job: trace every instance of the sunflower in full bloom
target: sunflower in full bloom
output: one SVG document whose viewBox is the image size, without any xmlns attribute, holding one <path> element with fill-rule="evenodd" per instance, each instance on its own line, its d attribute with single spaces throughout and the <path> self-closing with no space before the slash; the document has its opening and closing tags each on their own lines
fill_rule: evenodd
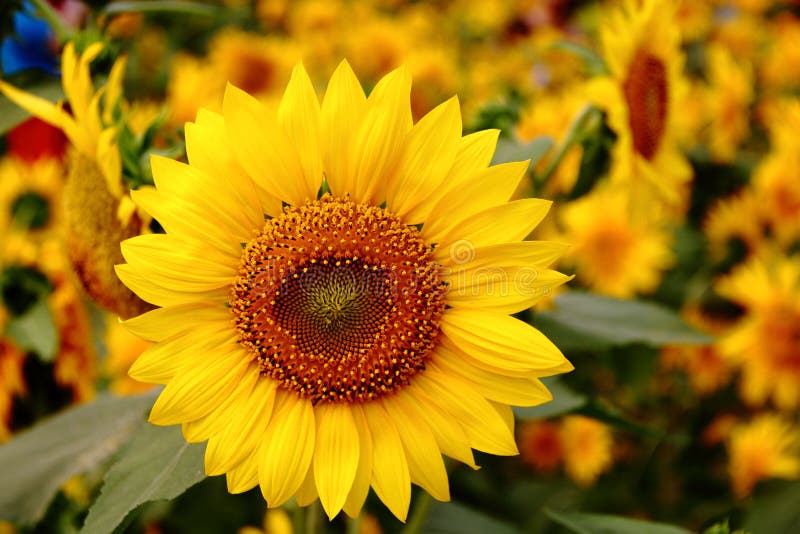
<svg viewBox="0 0 800 534">
<path fill-rule="evenodd" d="M 721 350 L 742 372 L 740 388 L 742 399 L 749 404 L 761 406 L 771 397 L 778 408 L 790 411 L 800 406 L 800 311 L 800 256 L 785 257 L 774 253 L 755 257 L 734 270 L 731 274 L 718 282 L 716 289 L 718 293 L 745 308 L 745 315 L 720 343 Z"/>
<path fill-rule="evenodd" d="M 678 145 L 678 119 L 680 104 L 688 85 L 682 74 L 684 61 L 680 48 L 680 35 L 675 19 L 676 3 L 662 0 L 638 1 L 625 1 L 623 7 L 612 12 L 600 28 L 603 53 L 611 74 L 591 81 L 589 88 L 589 97 L 607 113 L 609 127 L 618 135 L 612 153 L 611 180 L 630 188 L 638 204 L 653 212 L 653 203 L 664 207 L 668 214 L 679 214 L 684 210 L 687 198 L 686 191 L 692 172 Z"/>
<path fill-rule="evenodd" d="M 613 464 L 613 436 L 608 426 L 600 421 L 580 415 L 570 415 L 563 418 L 560 430 L 565 472 L 577 484 L 584 487 L 591 486 L 603 472 L 609 471 Z"/>
<path fill-rule="evenodd" d="M 740 499 L 749 495 L 757 482 L 773 477 L 793 479 L 800 478 L 800 428 L 776 414 L 766 413 L 756 417 L 750 422 L 738 424 L 732 428 L 726 443 L 729 455 L 729 471 L 734 494 Z"/>
<path fill-rule="evenodd" d="M 675 261 L 671 249 L 671 237 L 666 229 L 648 220 L 642 220 L 632 212 L 632 202 L 626 190 L 605 185 L 563 207 L 559 215 L 564 229 L 563 239 L 572 244 L 565 260 L 575 266 L 580 280 L 599 293 L 621 298 L 629 298 L 638 293 L 644 293 L 654 290 L 660 281 L 662 273 Z"/>
<path fill-rule="evenodd" d="M 134 200 L 165 227 L 166 233 L 134 237 L 121 245 L 127 263 L 117 267 L 118 275 L 136 294 L 160 308 L 125 322 L 132 332 L 157 343 L 138 358 L 129 373 L 139 381 L 166 384 L 149 417 L 158 425 L 180 424 L 189 442 L 208 441 L 204 465 L 209 475 L 227 474 L 228 489 L 236 494 L 259 485 L 269 507 L 279 506 L 293 496 L 304 506 L 319 498 L 328 515 L 358 515 L 370 487 L 399 519 L 406 519 L 412 481 L 442 501 L 450 497 L 442 453 L 474 467 L 472 448 L 500 455 L 516 454 L 510 405 L 536 405 L 552 398 L 538 378 L 573 368 L 556 347 L 536 329 L 508 315 L 527 308 L 569 277 L 546 268 L 565 248 L 555 243 L 522 241 L 545 215 L 551 203 L 536 198 L 508 201 L 526 172 L 528 161 L 489 166 L 499 132 L 486 130 L 463 137 L 458 100 L 450 98 L 413 125 L 410 104 L 411 78 L 407 68 L 399 68 L 381 79 L 367 98 L 350 66 L 343 61 L 333 74 L 321 105 L 303 65 L 296 66 L 276 113 L 233 85 L 227 88 L 221 115 L 202 110 L 185 131 L 189 165 L 154 156 L 152 163 L 156 189 L 133 191 Z"/>
<path fill-rule="evenodd" d="M 23 231 L 31 238 L 45 234 L 59 223 L 61 218 L 60 194 L 63 187 L 63 167 L 57 160 L 45 158 L 32 162 L 26 162 L 17 158 L 3 158 L 0 162 L 0 227 L 5 228 L 12 226 L 17 230 Z"/>
</svg>

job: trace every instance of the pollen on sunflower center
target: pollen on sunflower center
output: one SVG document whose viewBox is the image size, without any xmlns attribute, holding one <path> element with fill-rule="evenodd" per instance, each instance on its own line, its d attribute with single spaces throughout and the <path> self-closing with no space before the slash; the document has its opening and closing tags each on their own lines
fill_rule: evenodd
<svg viewBox="0 0 800 534">
<path fill-rule="evenodd" d="M 277 380 L 286 388 L 315 402 L 364 402 L 389 393 L 408 384 L 412 376 L 422 370 L 439 337 L 439 319 L 445 307 L 444 283 L 439 280 L 439 267 L 432 259 L 431 247 L 421 239 L 419 232 L 381 208 L 327 196 L 299 207 L 287 207 L 282 215 L 267 221 L 262 231 L 245 246 L 238 277 L 233 285 L 231 306 L 241 343 L 253 353 L 264 374 Z"/>
<path fill-rule="evenodd" d="M 650 160 L 654 157 L 659 147 L 666 125 L 668 97 L 667 72 L 664 62 L 656 56 L 644 50 L 639 50 L 633 58 L 628 69 L 628 75 L 623 85 L 623 89 L 629 112 L 629 122 L 632 134 L 634 149 L 645 159 Z"/>
</svg>

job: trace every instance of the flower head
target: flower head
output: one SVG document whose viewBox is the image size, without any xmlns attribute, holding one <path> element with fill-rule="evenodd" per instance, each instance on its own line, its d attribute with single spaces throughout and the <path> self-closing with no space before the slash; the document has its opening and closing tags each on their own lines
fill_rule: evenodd
<svg viewBox="0 0 800 534">
<path fill-rule="evenodd" d="M 161 308 L 125 322 L 133 332 L 157 343 L 141 355 L 129 372 L 136 380 L 166 384 L 149 417 L 154 424 L 181 424 L 188 441 L 207 441 L 206 473 L 227 475 L 229 491 L 241 492 L 258 485 L 271 508 L 294 496 L 302 506 L 319 498 L 328 515 L 359 513 L 370 486 L 397 517 L 406 518 L 412 481 L 442 501 L 450 497 L 442 453 L 473 466 L 472 448 L 496 454 L 517 454 L 509 404 L 533 405 L 551 398 L 538 378 L 572 369 L 556 347 L 534 328 L 508 315 L 526 308 L 569 278 L 546 268 L 565 248 L 555 243 L 522 241 L 549 210 L 549 202 L 531 198 L 508 202 L 527 169 L 527 162 L 489 166 L 498 132 L 481 132 L 463 137 L 457 99 L 447 100 L 414 125 L 410 108 L 411 77 L 404 67 L 390 73 L 366 96 L 347 62 L 342 62 L 333 75 L 321 105 L 303 65 L 296 66 L 277 112 L 232 85 L 226 89 L 221 115 L 203 110 L 185 130 L 189 165 L 161 158 L 151 160 L 156 189 L 133 191 L 134 200 L 162 225 L 167 234 L 139 236 L 122 243 L 126 263 L 117 267 L 118 276 L 141 297 Z"/>
</svg>

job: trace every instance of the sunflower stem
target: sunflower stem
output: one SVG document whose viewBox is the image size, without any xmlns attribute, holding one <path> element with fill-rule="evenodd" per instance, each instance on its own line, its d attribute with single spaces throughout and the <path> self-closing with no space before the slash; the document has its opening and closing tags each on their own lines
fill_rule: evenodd
<svg viewBox="0 0 800 534">
<path fill-rule="evenodd" d="M 48 24 L 52 28 L 56 35 L 60 44 L 72 38 L 73 32 L 71 28 L 69 28 L 52 6 L 45 0 L 30 0 L 32 4 L 36 7 L 37 12 Z"/>
<path fill-rule="evenodd" d="M 420 491 L 416 499 L 413 507 L 411 516 L 401 534 L 419 534 L 423 532 L 422 528 L 430 511 L 434 499 L 425 491 Z"/>
<path fill-rule="evenodd" d="M 591 104 L 586 104 L 572 122 L 554 157 L 549 162 L 544 171 L 540 174 L 534 176 L 534 181 L 537 188 L 545 184 L 558 167 L 571 147 L 577 143 L 582 141 L 586 131 L 594 127 L 595 120 L 598 118 L 598 109 Z"/>
<path fill-rule="evenodd" d="M 321 518 L 323 512 L 319 500 L 316 500 L 315 502 L 305 508 L 304 527 L 302 530 L 296 529 L 295 532 L 302 532 L 305 534 L 317 534 L 320 532 Z"/>
</svg>

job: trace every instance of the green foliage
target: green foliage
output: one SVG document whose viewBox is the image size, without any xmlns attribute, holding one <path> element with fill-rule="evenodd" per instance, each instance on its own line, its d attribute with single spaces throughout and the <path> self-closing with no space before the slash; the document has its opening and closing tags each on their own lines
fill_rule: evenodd
<svg viewBox="0 0 800 534">
<path fill-rule="evenodd" d="M 494 534 L 515 534 L 519 532 L 517 528 L 509 524 L 466 506 L 453 502 L 446 503 L 436 502 L 432 506 L 426 521 L 422 528 L 422 532 L 433 534 L 480 534 L 490 532 Z"/>
<path fill-rule="evenodd" d="M 800 481 L 775 481 L 763 485 L 753 500 L 750 512 L 747 516 L 744 523 L 744 529 L 755 534 L 764 533 L 781 533 L 800 532 L 800 509 L 797 505 L 800 501 Z"/>
<path fill-rule="evenodd" d="M 149 424 L 144 424 L 120 453 L 118 460 L 106 474 L 100 495 L 89 511 L 82 532 L 89 534 L 111 533 L 140 505 L 150 501 L 175 498 L 205 478 L 203 465 L 204 445 L 190 444 L 184 440 L 179 426 L 159 427 Z"/>
<path fill-rule="evenodd" d="M 545 513 L 555 522 L 565 527 L 571 532 L 578 534 L 689 534 L 690 531 L 672 525 L 651 522 L 611 515 L 589 514 L 573 512 L 556 512 L 548 508 Z"/>
<path fill-rule="evenodd" d="M 3 96 L 0 96 L 0 135 L 4 134 L 22 122 L 30 116 L 28 112 L 22 109 Z M 25 87 L 25 91 L 53 102 L 63 98 L 63 92 L 59 81 L 53 80 Z"/>
<path fill-rule="evenodd" d="M 10 319 L 4 332 L 5 336 L 11 337 L 20 348 L 36 353 L 42 361 L 49 362 L 54 361 L 59 344 L 58 335 L 51 312 L 46 300 L 41 299 L 23 314 Z"/>
<path fill-rule="evenodd" d="M 516 417 L 521 420 L 525 420 L 546 418 L 564 414 L 571 412 L 584 406 L 588 401 L 587 397 L 575 392 L 567 387 L 557 378 L 545 378 L 541 380 L 547 387 L 553 395 L 553 400 L 539 406 L 527 407 L 513 407 L 514 412 Z"/>
<path fill-rule="evenodd" d="M 581 292 L 574 292 L 555 297 L 555 310 L 536 314 L 532 322 L 564 351 L 617 346 L 638 343 L 654 346 L 673 344 L 692 344 L 699 345 L 711 343 L 712 338 L 691 328 L 672 310 L 654 303 L 618 299 Z"/>
<path fill-rule="evenodd" d="M 187 1 L 173 0 L 155 0 L 151 1 L 118 1 L 109 3 L 102 11 L 109 15 L 132 12 L 151 13 L 168 13 L 188 15 L 199 15 L 212 17 L 220 14 L 224 11 L 216 6 Z"/>
<path fill-rule="evenodd" d="M 154 400 L 154 393 L 121 398 L 102 394 L 94 402 L 71 409 L 45 420 L 34 427 L 17 435 L 10 441 L 0 446 L 0 471 L 3 475 L 3 482 L 0 486 L 0 518 L 22 524 L 33 524 L 41 518 L 58 489 L 71 477 L 96 467 L 107 459 L 123 444 L 141 423 L 144 413 Z"/>
</svg>

